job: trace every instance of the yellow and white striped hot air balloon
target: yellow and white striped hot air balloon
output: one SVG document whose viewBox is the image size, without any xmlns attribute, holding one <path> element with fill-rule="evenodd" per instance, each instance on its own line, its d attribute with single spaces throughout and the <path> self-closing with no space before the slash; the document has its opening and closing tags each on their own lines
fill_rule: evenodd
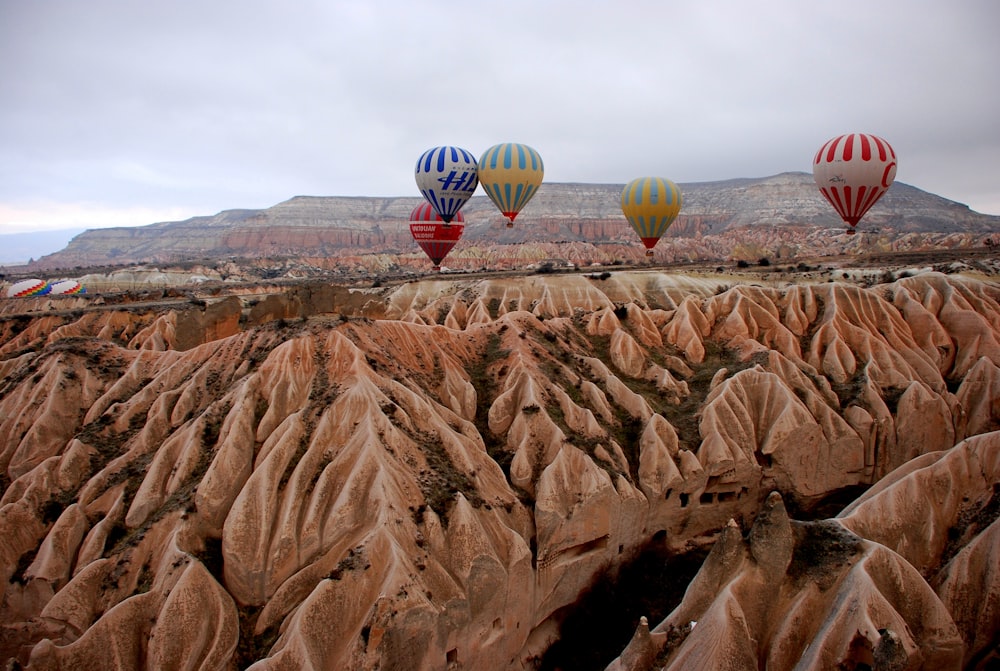
<svg viewBox="0 0 1000 671">
<path fill-rule="evenodd" d="M 652 256 L 654 247 L 677 216 L 682 206 L 682 195 L 678 186 L 671 180 L 659 177 L 642 177 L 633 180 L 624 187 L 621 197 L 622 211 L 642 241 L 647 250 L 646 255 Z"/>
<path fill-rule="evenodd" d="M 544 169 L 542 159 L 536 150 L 526 145 L 517 143 L 504 143 L 492 146 L 481 155 L 478 164 L 478 171 L 479 182 L 488 196 L 508 220 L 507 227 L 512 227 L 515 217 L 534 195 L 543 181 Z"/>
</svg>

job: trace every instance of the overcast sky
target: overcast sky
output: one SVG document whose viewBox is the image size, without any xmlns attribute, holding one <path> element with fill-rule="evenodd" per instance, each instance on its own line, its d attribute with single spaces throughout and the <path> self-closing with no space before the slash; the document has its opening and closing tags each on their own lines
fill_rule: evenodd
<svg viewBox="0 0 1000 671">
<path fill-rule="evenodd" d="M 426 148 L 452 143 L 478 154 L 494 143 L 512 141 L 531 144 L 545 159 L 545 181 L 623 183 L 641 175 L 660 175 L 682 183 L 810 170 L 814 153 L 827 139 L 845 132 L 869 132 L 889 140 L 899 156 L 897 180 L 960 202 L 982 212 L 1000 215 L 1000 4 L 993 0 L 839 0 L 835 2 L 715 0 L 590 1 L 318 0 L 0 0 L 0 232 L 148 224 L 237 208 L 264 208 L 295 196 L 418 196 L 412 168 Z"/>
</svg>

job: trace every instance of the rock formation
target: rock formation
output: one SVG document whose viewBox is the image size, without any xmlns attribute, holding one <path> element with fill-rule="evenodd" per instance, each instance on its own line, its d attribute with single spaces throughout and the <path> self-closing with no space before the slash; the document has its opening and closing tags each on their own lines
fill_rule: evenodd
<svg viewBox="0 0 1000 671">
<path fill-rule="evenodd" d="M 608 667 L 608 671 L 683 670 L 732 668 L 805 669 L 942 669 L 986 668 L 996 663 L 1000 616 L 1000 576 L 996 564 L 1000 478 L 1000 431 L 971 437 L 949 450 L 927 454 L 890 473 L 835 519 L 802 523 L 789 519 L 779 493 L 770 494 L 746 537 L 731 520 L 679 605 L 665 620 L 652 629 L 642 620 L 624 653 Z"/>
<path fill-rule="evenodd" d="M 720 668 L 721 659 L 790 669 L 805 654 L 810 668 L 885 658 L 906 668 L 974 668 L 996 644 L 995 499 L 1000 411 L 1000 286 L 988 279 L 928 272 L 865 288 L 851 282 L 737 282 L 731 278 L 636 271 L 481 279 L 441 278 L 362 290 L 309 284 L 246 294 L 219 292 L 116 303 L 108 297 L 40 298 L 4 307 L 0 320 L 0 567 L 4 571 L 0 657 L 26 668 L 531 669 L 557 635 L 559 624 L 594 577 L 656 537 L 676 552 L 715 541 L 715 547 L 684 601 L 664 623 L 640 629 L 618 664 L 623 668 Z M 784 509 L 813 510 L 837 491 L 875 485 L 837 519 L 798 523 Z"/>
<path fill-rule="evenodd" d="M 685 207 L 655 252 L 659 262 L 741 260 L 755 263 L 764 256 L 778 263 L 798 257 L 980 246 L 986 241 L 999 244 L 1000 217 L 975 213 L 967 207 L 898 182 L 866 216 L 859 236 L 844 236 L 845 226 L 821 196 L 810 173 L 785 173 L 764 178 L 681 184 Z M 417 195 L 410 197 L 330 197 L 298 196 L 264 210 L 231 210 L 178 222 L 165 222 L 144 226 L 89 230 L 75 237 L 65 249 L 31 263 L 26 272 L 67 270 L 79 267 L 147 263 L 164 264 L 181 261 L 223 264 L 235 257 L 258 262 L 273 272 L 276 260 L 288 259 L 329 270 L 351 266 L 429 268 L 428 261 L 412 240 L 407 223 L 411 210 L 424 200 Z M 621 184 L 573 184 L 545 183 L 522 215 L 523 222 L 510 230 L 486 196 L 474 196 L 462 210 L 467 222 L 464 235 L 445 261 L 449 267 L 467 269 L 510 267 L 556 260 L 578 264 L 643 261 L 645 252 L 620 210 Z"/>
</svg>

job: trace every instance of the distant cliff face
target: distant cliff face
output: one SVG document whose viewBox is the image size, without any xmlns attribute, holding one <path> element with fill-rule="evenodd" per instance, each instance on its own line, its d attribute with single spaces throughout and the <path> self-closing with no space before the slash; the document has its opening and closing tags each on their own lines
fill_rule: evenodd
<svg viewBox="0 0 1000 671">
<path fill-rule="evenodd" d="M 410 211 L 423 200 L 418 197 L 299 197 L 263 210 L 231 210 L 215 215 L 142 227 L 89 230 L 73 239 L 66 249 L 37 261 L 35 269 L 156 262 L 163 263 L 194 259 L 298 257 L 316 259 L 368 254 L 396 254 L 423 263 L 407 227 Z M 727 250 L 744 246 L 775 254 L 764 242 L 778 228 L 788 229 L 803 253 L 824 253 L 866 243 L 862 240 L 830 239 L 845 227 L 819 193 L 810 174 L 786 173 L 766 178 L 683 184 L 684 208 L 656 253 L 669 260 L 727 258 Z M 462 211 L 467 221 L 465 236 L 449 257 L 453 265 L 466 268 L 493 256 L 510 257 L 512 252 L 495 250 L 510 245 L 534 247 L 528 255 L 567 258 L 574 262 L 603 261 L 622 255 L 640 257 L 643 251 L 620 209 L 621 185 L 545 183 L 518 218 L 516 227 L 507 230 L 491 202 L 482 196 L 473 197 Z M 876 232 L 890 242 L 908 234 L 922 234 L 923 244 L 931 244 L 944 235 L 966 235 L 968 244 L 981 243 L 982 236 L 1000 230 L 1000 218 L 971 212 L 968 208 L 898 182 L 862 221 L 861 231 Z M 675 249 L 667 242 L 681 239 L 698 242 Z"/>
<path fill-rule="evenodd" d="M 995 568 L 1000 454 L 1000 285 L 981 278 L 926 272 L 866 288 L 847 281 L 770 282 L 663 272 L 614 272 L 483 279 L 428 279 L 381 288 L 350 289 L 317 282 L 245 294 L 207 293 L 194 301 L 170 294 L 113 306 L 104 296 L 44 297 L 0 303 L 0 629 L 0 659 L 29 669 L 132 668 L 275 669 L 532 669 L 559 634 L 560 622 L 601 572 L 652 543 L 678 551 L 719 540 L 682 602 L 661 624 L 641 627 L 615 668 L 632 670 L 740 668 L 859 668 L 886 654 L 906 669 L 973 668 L 995 647 L 1000 579 Z M 837 493 L 872 487 L 836 520 L 797 522 L 784 503 L 806 512 Z"/>
</svg>

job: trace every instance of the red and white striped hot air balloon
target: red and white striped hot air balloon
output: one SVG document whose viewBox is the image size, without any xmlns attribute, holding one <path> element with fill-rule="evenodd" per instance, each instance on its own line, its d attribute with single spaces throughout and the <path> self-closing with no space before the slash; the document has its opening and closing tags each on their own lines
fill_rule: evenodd
<svg viewBox="0 0 1000 671">
<path fill-rule="evenodd" d="M 848 233 L 853 234 L 859 221 L 874 203 L 878 201 L 894 181 L 897 168 L 896 153 L 886 140 L 871 134 L 851 133 L 832 138 L 821 147 L 815 156 L 813 164 L 814 179 L 820 191 L 849 227 Z"/>
</svg>

